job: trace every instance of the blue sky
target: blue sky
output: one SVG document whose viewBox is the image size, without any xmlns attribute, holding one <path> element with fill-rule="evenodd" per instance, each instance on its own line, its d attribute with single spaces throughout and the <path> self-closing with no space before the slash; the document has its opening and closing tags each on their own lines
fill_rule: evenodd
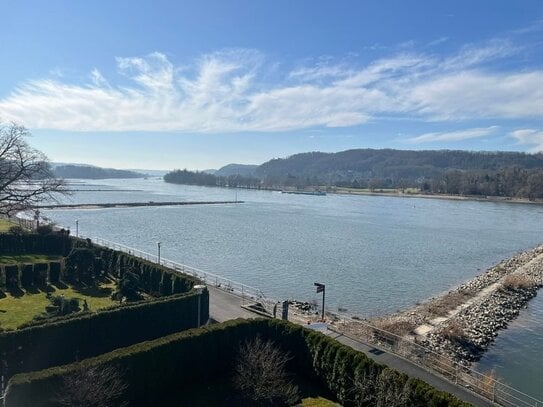
<svg viewBox="0 0 543 407">
<path fill-rule="evenodd" d="M 196 169 L 217 168 L 228 163 L 258 163 L 304 151 L 338 151 L 351 148 L 448 149 L 543 151 L 543 2 L 539 0 L 445 1 L 408 0 L 388 1 L 96 1 L 0 1 L 0 37 L 0 120 L 18 122 L 32 130 L 31 144 L 45 152 L 52 161 L 89 163 L 117 168 Z"/>
</svg>

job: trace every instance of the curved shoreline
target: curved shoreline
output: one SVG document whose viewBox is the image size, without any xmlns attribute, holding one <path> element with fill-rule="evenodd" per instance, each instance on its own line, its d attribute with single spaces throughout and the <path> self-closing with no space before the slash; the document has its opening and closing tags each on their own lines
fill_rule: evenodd
<svg viewBox="0 0 543 407">
<path fill-rule="evenodd" d="M 392 197 L 407 198 L 436 199 L 458 201 L 466 201 L 489 202 L 499 203 L 522 204 L 526 204 L 539 205 L 543 204 L 543 199 L 537 199 L 531 200 L 527 198 L 504 197 L 496 196 L 461 195 L 434 194 L 414 193 L 403 193 L 398 191 L 384 192 L 375 192 L 352 189 L 354 190 L 344 189 L 337 189 L 326 192 L 330 194 L 343 195 L 377 196 Z"/>
</svg>

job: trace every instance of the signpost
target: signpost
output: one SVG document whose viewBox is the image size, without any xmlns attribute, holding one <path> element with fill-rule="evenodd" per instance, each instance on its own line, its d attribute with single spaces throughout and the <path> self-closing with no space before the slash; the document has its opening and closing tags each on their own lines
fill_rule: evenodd
<svg viewBox="0 0 543 407">
<path fill-rule="evenodd" d="M 322 292 L 323 296 L 322 301 L 322 316 L 321 318 L 324 323 L 324 321 L 325 299 L 325 284 L 315 282 L 314 285 L 315 287 L 316 285 L 316 292 L 318 293 Z"/>
</svg>

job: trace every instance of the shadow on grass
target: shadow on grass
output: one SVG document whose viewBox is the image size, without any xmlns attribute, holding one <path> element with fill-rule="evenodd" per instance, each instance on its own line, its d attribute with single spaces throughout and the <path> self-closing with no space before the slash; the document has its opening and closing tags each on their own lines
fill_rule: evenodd
<svg viewBox="0 0 543 407">
<path fill-rule="evenodd" d="M 97 285 L 88 285 L 78 284 L 73 286 L 74 290 L 79 293 L 86 296 L 93 297 L 108 297 L 112 295 L 113 289 L 110 287 L 101 287 Z"/>
<path fill-rule="evenodd" d="M 59 280 L 58 282 L 51 282 L 50 285 L 51 286 L 55 287 L 57 289 L 67 289 L 68 287 L 65 283 Z"/>
<path fill-rule="evenodd" d="M 49 284 L 45 285 L 41 285 L 38 287 L 40 291 L 47 293 L 51 293 L 55 292 L 55 290 L 53 286 Z"/>
<path fill-rule="evenodd" d="M 39 294 L 40 292 L 40 291 L 37 287 L 33 286 L 23 286 L 26 292 L 26 294 Z"/>
<path fill-rule="evenodd" d="M 26 292 L 22 291 L 20 287 L 15 287 L 11 286 L 13 287 L 7 287 L 6 291 L 13 297 L 18 298 L 18 297 L 22 297 L 25 293 Z"/>
</svg>

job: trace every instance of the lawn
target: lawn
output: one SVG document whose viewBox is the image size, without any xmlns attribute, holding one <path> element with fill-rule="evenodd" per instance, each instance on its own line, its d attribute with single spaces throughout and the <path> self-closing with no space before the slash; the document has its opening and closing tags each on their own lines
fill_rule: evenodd
<svg viewBox="0 0 543 407">
<path fill-rule="evenodd" d="M 59 256 L 54 256 L 38 254 L 26 254 L 22 255 L 0 255 L 0 264 L 10 264 L 33 263 L 40 263 L 54 261 L 58 261 L 63 257 Z"/>
<path fill-rule="evenodd" d="M 45 311 L 45 307 L 51 303 L 46 297 L 46 291 L 39 289 L 33 289 L 30 292 L 23 289 L 17 293 L 12 293 L 0 291 L 0 327 L 7 329 L 14 329 L 24 323 L 31 321 L 35 315 Z M 54 295 L 63 295 L 67 298 L 75 297 L 80 299 L 80 306 L 82 306 L 83 300 L 86 300 L 91 311 L 95 311 L 99 309 L 112 306 L 118 303 L 110 299 L 110 294 L 115 288 L 115 282 L 109 282 L 96 287 L 91 287 L 83 286 L 79 287 L 69 286 L 62 284 L 55 286 L 48 286 L 47 290 Z"/>
<path fill-rule="evenodd" d="M 16 225 L 16 224 L 12 222 L 5 219 L 0 219 L 0 233 L 4 233 L 9 231 L 9 228 Z"/>
</svg>

